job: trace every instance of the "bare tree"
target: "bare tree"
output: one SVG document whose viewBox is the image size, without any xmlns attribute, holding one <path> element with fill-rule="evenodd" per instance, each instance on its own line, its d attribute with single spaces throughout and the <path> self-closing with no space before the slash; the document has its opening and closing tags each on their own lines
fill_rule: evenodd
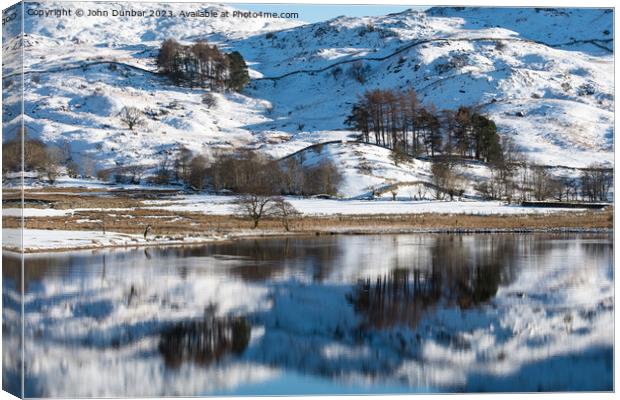
<svg viewBox="0 0 620 400">
<path fill-rule="evenodd" d="M 241 194 L 235 199 L 236 211 L 241 215 L 251 219 L 254 224 L 253 228 L 257 227 L 261 219 L 273 212 L 271 206 L 274 200 L 274 195 L 277 194 L 279 185 L 273 172 L 278 170 L 277 165 L 272 162 L 262 159 L 255 153 L 248 153 L 238 160 L 235 173 L 237 182 L 236 190 Z"/>
<path fill-rule="evenodd" d="M 304 184 L 304 174 L 303 165 L 301 161 L 296 155 L 285 160 L 282 164 L 282 175 L 284 192 L 288 194 L 300 194 L 304 192 L 303 182 Z"/>
<path fill-rule="evenodd" d="M 203 189 L 207 175 L 207 159 L 204 155 L 199 155 L 191 159 L 189 166 L 189 185 L 198 190 Z"/>
<path fill-rule="evenodd" d="M 483 199 L 488 200 L 496 200 L 501 198 L 501 184 L 498 178 L 494 174 L 490 179 L 484 180 L 474 185 L 474 189 Z"/>
<path fill-rule="evenodd" d="M 408 159 L 407 155 L 403 149 L 402 146 L 394 146 L 393 150 L 392 151 L 389 156 L 391 160 L 394 164 L 396 166 L 407 161 L 408 161 Z"/>
<path fill-rule="evenodd" d="M 50 184 L 53 184 L 56 180 L 59 174 L 60 166 L 62 162 L 63 158 L 62 149 L 58 147 L 51 147 L 46 150 L 46 154 L 47 153 L 43 162 L 43 169 L 47 177 Z"/>
<path fill-rule="evenodd" d="M 177 154 L 174 162 L 174 166 L 177 179 L 184 182 L 188 182 L 190 174 L 190 164 L 192 157 L 192 152 L 186 146 L 182 146 L 177 150 Z"/>
<path fill-rule="evenodd" d="M 531 197 L 531 193 L 533 192 L 531 184 L 532 182 L 531 176 L 532 172 L 530 163 L 526 160 L 521 164 L 521 166 L 518 171 L 518 175 L 517 179 L 518 185 L 520 192 L 520 202 L 529 201 Z"/>
<path fill-rule="evenodd" d="M 86 154 L 81 155 L 82 171 L 82 175 L 86 177 L 91 177 L 95 175 L 95 170 L 96 168 L 95 163 L 93 159 L 90 155 Z"/>
<path fill-rule="evenodd" d="M 426 198 L 427 191 L 427 187 L 426 185 L 422 183 L 418 183 L 416 186 L 416 194 L 415 199 L 418 200 L 422 200 Z"/>
<path fill-rule="evenodd" d="M 67 175 L 72 178 L 78 178 L 80 174 L 80 172 L 79 174 L 80 169 L 79 165 L 74 161 L 70 160 L 65 162 L 65 166 Z"/>
<path fill-rule="evenodd" d="M 568 179 L 566 183 L 567 187 L 567 195 L 568 195 L 567 199 L 572 200 L 577 200 L 579 196 L 579 179 L 577 178 L 571 178 L 573 179 Z"/>
<path fill-rule="evenodd" d="M 182 47 L 176 40 L 172 39 L 167 39 L 162 43 L 157 59 L 157 65 L 160 71 L 166 74 L 170 74 L 174 72 L 177 66 L 178 60 L 178 55 L 179 51 Z"/>
<path fill-rule="evenodd" d="M 23 166 L 25 171 L 40 171 L 45 169 L 45 164 L 48 158 L 46 146 L 43 142 L 37 139 L 24 139 L 23 148 Z M 20 147 L 22 142 L 17 142 L 18 147 Z M 21 169 L 21 161 L 18 162 Z"/>
<path fill-rule="evenodd" d="M 202 98 L 202 102 L 206 107 L 210 109 L 217 105 L 217 99 L 211 92 L 207 92 L 203 94 Z"/>
<path fill-rule="evenodd" d="M 71 143 L 66 139 L 65 139 L 62 144 L 61 148 L 62 154 L 62 160 L 60 160 L 64 163 L 68 163 L 71 162 L 73 157 L 72 156 L 73 153 Z"/>
<path fill-rule="evenodd" d="M 236 214 L 238 214 L 253 221 L 253 229 L 257 228 L 260 220 L 271 212 L 270 206 L 274 199 L 270 196 L 256 194 L 252 194 L 251 193 L 239 195 L 233 202 Z"/>
<path fill-rule="evenodd" d="M 325 160 L 315 166 L 304 170 L 304 194 L 324 194 L 332 196 L 337 195 L 339 185 L 343 178 L 335 164 L 330 160 Z"/>
<path fill-rule="evenodd" d="M 127 172 L 129 173 L 130 181 L 133 184 L 140 184 L 141 181 L 147 169 L 143 166 L 137 165 L 127 166 Z"/>
<path fill-rule="evenodd" d="M 533 194 L 536 200 L 544 200 L 550 195 L 551 191 L 551 184 L 550 175 L 548 171 L 545 167 L 540 166 L 536 166 L 533 168 L 532 183 Z"/>
<path fill-rule="evenodd" d="M 607 201 L 609 191 L 613 182 L 613 173 L 610 169 L 598 164 L 594 164 L 583 170 L 581 176 L 581 183 L 582 195 L 584 199 L 588 199 L 590 201 Z"/>
<path fill-rule="evenodd" d="M 97 171 L 96 172 L 96 178 L 102 181 L 110 181 L 112 177 L 112 170 L 110 169 L 101 169 Z"/>
<path fill-rule="evenodd" d="M 22 166 L 22 156 L 21 140 L 14 139 L 2 143 L 2 167 L 3 177 L 10 173 L 20 171 Z"/>
<path fill-rule="evenodd" d="M 450 200 L 453 200 L 455 195 L 461 196 L 462 194 L 457 184 L 458 180 L 454 170 L 454 166 L 452 162 L 451 163 L 447 157 L 443 159 L 434 161 L 431 167 L 432 178 L 432 182 L 434 186 L 435 194 L 435 198 L 439 200 L 444 198 L 446 193 L 450 196 Z"/>
<path fill-rule="evenodd" d="M 47 146 L 41 140 L 29 137 L 28 131 L 24 128 L 20 129 L 16 132 L 14 137 L 2 143 L 2 163 L 3 173 L 14 172 L 23 170 L 28 171 L 44 171 L 48 156 L 47 151 Z"/>
<path fill-rule="evenodd" d="M 146 171 L 146 167 L 141 165 L 131 165 L 127 166 L 113 168 L 108 170 L 109 174 L 112 174 L 113 180 L 118 183 L 140 184 L 141 181 Z M 100 179 L 104 179 L 104 175 L 103 171 L 99 171 L 97 176 L 100 176 Z"/>
<path fill-rule="evenodd" d="M 169 158 L 168 153 L 164 151 L 161 157 L 156 170 L 155 175 L 153 179 L 154 183 L 161 185 L 169 183 L 172 177 L 171 162 Z"/>
<path fill-rule="evenodd" d="M 287 232 L 290 230 L 289 222 L 290 218 L 297 216 L 299 213 L 291 203 L 287 201 L 282 197 L 275 197 L 272 201 L 269 214 L 273 215 L 275 217 L 279 218 L 282 222 L 283 226 Z"/>
<path fill-rule="evenodd" d="M 139 108 L 129 106 L 125 106 L 119 113 L 120 120 L 125 124 L 126 124 L 129 129 L 133 131 L 135 127 L 139 126 L 144 122 L 143 117 L 143 113 Z"/>
<path fill-rule="evenodd" d="M 524 168 L 527 161 L 525 156 L 519 148 L 510 137 L 503 137 L 501 142 L 502 156 L 495 162 L 488 164 L 491 170 L 493 175 L 500 183 L 500 196 L 504 198 L 509 202 L 512 202 L 518 185 L 518 173 L 520 168 Z"/>
<path fill-rule="evenodd" d="M 569 199 L 570 190 L 569 179 L 565 177 L 560 177 L 556 178 L 552 178 L 549 183 L 549 190 L 555 200 L 560 201 L 564 200 L 568 201 Z"/>
<path fill-rule="evenodd" d="M 368 72 L 370 71 L 370 68 L 361 61 L 358 60 L 352 63 L 348 71 L 349 76 L 357 81 L 362 84 L 366 82 Z"/>
</svg>

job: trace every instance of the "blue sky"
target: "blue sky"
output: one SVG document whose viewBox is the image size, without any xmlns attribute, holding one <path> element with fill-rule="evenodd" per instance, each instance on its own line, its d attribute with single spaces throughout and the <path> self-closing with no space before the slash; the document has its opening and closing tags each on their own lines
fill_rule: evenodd
<svg viewBox="0 0 620 400">
<path fill-rule="evenodd" d="M 248 4 L 238 3 L 236 4 L 228 4 L 234 7 L 253 11 L 276 12 L 296 12 L 300 15 L 299 19 L 308 22 L 315 22 L 324 21 L 342 15 L 354 17 L 383 15 L 391 13 L 400 12 L 411 8 L 423 10 L 428 7 L 397 5 L 321 5 L 317 4 L 313 5 L 309 4 Z"/>
</svg>

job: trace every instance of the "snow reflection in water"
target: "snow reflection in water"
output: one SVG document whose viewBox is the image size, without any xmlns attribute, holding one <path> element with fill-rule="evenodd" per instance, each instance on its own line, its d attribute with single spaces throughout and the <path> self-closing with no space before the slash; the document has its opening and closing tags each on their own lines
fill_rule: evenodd
<svg viewBox="0 0 620 400">
<path fill-rule="evenodd" d="M 444 391 L 610 390 L 612 381 L 613 307 L 613 247 L 611 235 L 429 235 L 344 236 L 251 240 L 192 247 L 89 251 L 27 256 L 25 274 L 26 396 L 104 396 L 226 394 L 245 393 L 276 394 Z M 19 324 L 19 260 L 3 255 L 4 344 L 5 382 L 18 371 L 18 363 L 8 361 L 10 349 L 19 349 L 17 331 L 6 327 Z M 289 375 L 304 383 L 293 387 L 279 384 Z"/>
</svg>

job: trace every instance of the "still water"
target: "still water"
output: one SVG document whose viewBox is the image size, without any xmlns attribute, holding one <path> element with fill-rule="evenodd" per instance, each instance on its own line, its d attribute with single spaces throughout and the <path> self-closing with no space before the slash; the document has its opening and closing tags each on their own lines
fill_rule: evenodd
<svg viewBox="0 0 620 400">
<path fill-rule="evenodd" d="M 478 234 L 466 235 L 422 234 L 416 235 L 332 236 L 247 240 L 190 247 L 153 248 L 52 253 L 26 256 L 24 276 L 25 396 L 60 397 L 202 395 L 240 395 L 516 391 L 613 390 L 613 238 L 611 234 Z M 12 356 L 19 348 L 19 260 L 5 253 L 3 260 L 4 382 L 18 376 L 19 364 Z"/>
</svg>

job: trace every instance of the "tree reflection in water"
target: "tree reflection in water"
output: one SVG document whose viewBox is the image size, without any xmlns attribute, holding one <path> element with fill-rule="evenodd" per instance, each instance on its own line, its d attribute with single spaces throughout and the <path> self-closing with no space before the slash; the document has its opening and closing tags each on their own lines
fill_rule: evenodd
<svg viewBox="0 0 620 400">
<path fill-rule="evenodd" d="M 414 262 L 409 269 L 399 265 L 387 273 L 359 280 L 349 299 L 355 309 L 362 317 L 362 329 L 383 329 L 399 326 L 414 328 L 426 312 L 437 306 L 450 306 L 455 305 L 462 309 L 474 307 L 486 302 L 495 296 L 500 285 L 509 283 L 513 279 L 514 271 L 512 266 L 515 250 L 515 241 L 503 237 L 495 238 L 489 237 L 488 242 L 476 247 L 464 244 L 461 236 L 449 236 L 437 236 L 431 251 L 432 255 L 430 263 L 426 265 L 420 265 Z"/>
<path fill-rule="evenodd" d="M 293 237 L 218 243 L 198 246 L 68 252 L 27 256 L 24 265 L 24 343 L 20 342 L 21 271 L 19 258 L 3 257 L 3 341 L 5 352 L 4 382 L 19 382 L 22 365 L 13 356 L 25 344 L 26 395 L 41 398 L 55 391 L 66 396 L 92 397 L 113 393 L 122 396 L 127 384 L 153 378 L 149 385 L 136 388 L 136 393 L 156 395 L 213 393 L 254 377 L 259 380 L 277 370 L 298 375 L 320 377 L 346 391 L 349 377 L 382 385 L 401 381 L 413 390 L 436 386 L 450 390 L 492 390 L 505 383 L 505 387 L 529 390 L 574 387 L 597 388 L 584 380 L 574 385 L 571 378 L 583 372 L 587 379 L 601 375 L 601 387 L 608 388 L 612 342 L 605 328 L 613 317 L 613 243 L 611 236 L 578 234 L 500 234 L 426 234 L 410 235 Z M 574 348 L 576 343 L 597 343 L 602 339 L 606 347 L 584 352 Z M 559 365 L 570 367 L 570 380 L 557 380 Z M 541 330 L 533 337 L 524 326 L 540 322 Z M 81 392 L 76 392 L 75 382 L 88 382 Z M 566 328 L 566 307 L 570 310 L 571 329 Z M 570 297 L 581 290 L 592 299 Z M 547 296 L 551 290 L 558 290 L 557 296 Z"/>
<path fill-rule="evenodd" d="M 227 317 L 221 318 L 209 316 L 201 320 L 183 321 L 171 326 L 163 331 L 160 337 L 159 350 L 164 358 L 166 366 L 172 368 L 177 368 L 184 362 L 191 361 L 201 365 L 208 365 L 230 354 L 240 354 L 247 348 L 251 333 L 251 327 L 248 321 L 243 317 Z"/>
</svg>

